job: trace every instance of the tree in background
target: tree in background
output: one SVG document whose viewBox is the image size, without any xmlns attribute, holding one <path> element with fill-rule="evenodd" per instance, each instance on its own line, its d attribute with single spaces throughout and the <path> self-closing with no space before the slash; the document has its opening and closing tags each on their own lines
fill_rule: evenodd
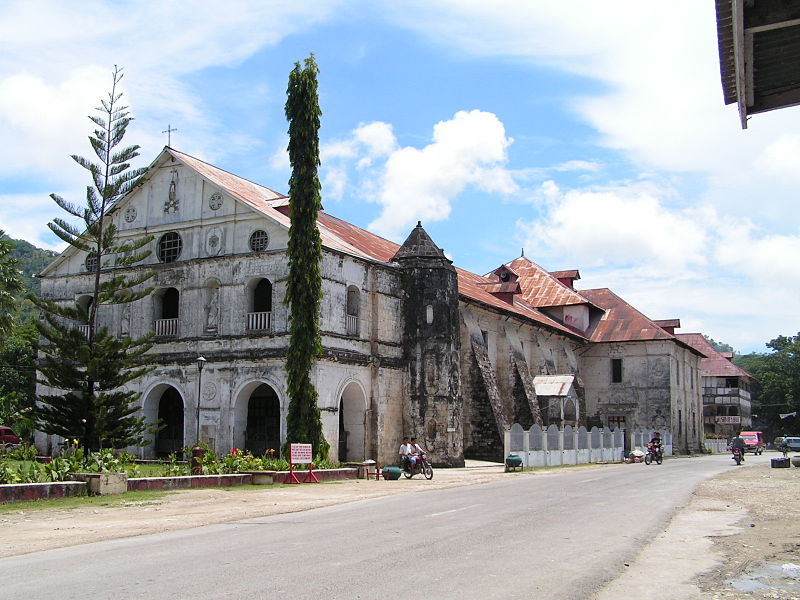
<svg viewBox="0 0 800 600">
<path fill-rule="evenodd" d="M 704 334 L 702 335 L 706 340 L 713 348 L 719 352 L 735 352 L 734 348 L 730 345 L 726 343 L 716 341 L 712 338 Z"/>
<path fill-rule="evenodd" d="M 135 339 L 111 336 L 106 326 L 98 327 L 98 315 L 101 306 L 133 302 L 150 294 L 153 289 L 144 285 L 154 274 L 146 269 L 135 270 L 132 275 L 122 275 L 113 267 L 132 267 L 151 254 L 143 248 L 152 240 L 152 236 L 120 241 L 108 211 L 128 193 L 146 169 L 131 169 L 129 162 L 138 156 L 139 145 L 119 148 L 131 119 L 127 107 L 120 104 L 122 94 L 118 89 L 123 76 L 121 70 L 114 67 L 111 91 L 96 110 L 101 115 L 89 117 L 97 127 L 89 139 L 98 163 L 73 154 L 72 159 L 90 173 L 93 185 L 88 186 L 85 205 L 75 205 L 55 194 L 50 194 L 58 206 L 81 222 L 78 227 L 58 217 L 47 225 L 57 236 L 77 250 L 87 255 L 87 265 L 93 276 L 92 297 L 88 305 L 65 305 L 30 295 L 31 300 L 44 312 L 44 319 L 36 325 L 45 342 L 39 347 L 44 356 L 39 364 L 40 382 L 57 392 L 39 397 L 34 413 L 38 427 L 45 433 L 77 438 L 88 449 L 94 451 L 104 447 L 118 448 L 143 443 L 147 428 L 143 419 L 135 417 L 138 393 L 119 389 L 154 368 L 145 354 L 152 346 L 151 335 Z"/>
<path fill-rule="evenodd" d="M 320 110 L 317 89 L 318 68 L 312 55 L 304 61 L 304 68 L 297 62 L 289 77 L 285 112 L 289 125 L 289 140 L 288 151 L 292 172 L 289 183 L 290 211 L 291 221 L 287 253 L 289 262 L 289 273 L 285 301 L 290 307 L 290 338 L 286 363 L 288 392 L 290 400 L 287 418 L 287 448 L 289 443 L 312 443 L 314 456 L 327 456 L 329 447 L 323 435 L 317 392 L 311 380 L 311 370 L 322 349 L 319 323 L 322 283 L 320 263 L 322 255 L 320 235 L 317 226 L 317 215 L 321 207 L 320 184 L 318 179 Z"/>
<path fill-rule="evenodd" d="M 0 229 L 0 336 L 7 336 L 14 324 L 17 305 L 15 294 L 24 290 L 18 265 L 18 260 L 12 256 L 12 245 L 10 241 L 4 238 L 5 232 Z"/>
<path fill-rule="evenodd" d="M 35 324 L 30 323 L 14 327 L 11 333 L 0 341 L 0 424 L 11 427 L 27 441 L 31 438 L 34 427 L 32 412 L 35 404 L 36 360 L 38 341 L 38 334 Z"/>
<path fill-rule="evenodd" d="M 800 333 L 794 336 L 780 336 L 765 344 L 774 351 L 766 354 L 749 354 L 736 357 L 735 363 L 747 371 L 757 379 L 757 400 L 753 404 L 752 411 L 758 415 L 757 421 L 773 435 L 796 435 L 800 429 L 800 419 L 797 415 L 800 411 Z M 795 412 L 795 416 L 781 417 Z"/>
</svg>

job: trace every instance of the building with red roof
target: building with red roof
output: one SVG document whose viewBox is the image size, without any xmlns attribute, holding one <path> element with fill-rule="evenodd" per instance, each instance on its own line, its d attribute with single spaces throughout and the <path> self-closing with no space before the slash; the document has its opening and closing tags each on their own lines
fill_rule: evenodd
<svg viewBox="0 0 800 600">
<path fill-rule="evenodd" d="M 317 217 L 322 243 L 323 304 L 320 317 L 323 351 L 313 370 L 325 434 L 334 460 L 355 461 L 373 458 L 384 464 L 394 462 L 402 435 L 416 435 L 439 465 L 463 465 L 464 458 L 502 459 L 504 431 L 512 424 L 611 426 L 671 430 L 675 448 L 699 451 L 702 433 L 699 374 L 702 352 L 673 334 L 675 328 L 652 321 L 609 290 L 576 290 L 577 270 L 549 272 L 522 255 L 483 276 L 453 266 L 419 223 L 402 245 L 391 242 L 322 211 Z M 100 307 L 98 318 L 120 337 L 154 333 L 153 370 L 133 383 L 140 394 L 140 413 L 148 422 L 165 424 L 146 447 L 129 449 L 142 456 L 165 455 L 200 440 L 222 453 L 234 447 L 260 454 L 284 443 L 288 400 L 285 368 L 290 308 L 283 303 L 288 273 L 286 254 L 290 223 L 290 201 L 285 196 L 167 146 L 132 191 L 108 212 L 122 240 L 153 234 L 152 255 L 138 269 L 153 269 L 153 294 L 129 305 Z M 41 273 L 43 296 L 62 303 L 88 303 L 93 279 L 93 257 L 70 246 Z M 60 440 L 40 433 L 35 440 L 41 451 L 54 448 Z M 117 268 L 103 263 L 100 269 L 110 275 Z M 206 359 L 202 373 L 197 367 L 198 356 Z"/>
<path fill-rule="evenodd" d="M 732 362 L 733 353 L 717 351 L 702 334 L 698 333 L 676 334 L 679 339 L 703 353 L 704 357 L 701 361 L 703 420 L 705 433 L 734 437 L 738 432 L 752 428 L 751 399 L 751 388 L 755 380 L 751 375 Z"/>
</svg>

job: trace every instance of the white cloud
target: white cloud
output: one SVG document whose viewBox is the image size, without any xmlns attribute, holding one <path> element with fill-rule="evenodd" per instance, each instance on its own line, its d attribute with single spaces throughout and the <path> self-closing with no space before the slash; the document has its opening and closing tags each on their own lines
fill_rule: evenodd
<svg viewBox="0 0 800 600">
<path fill-rule="evenodd" d="M 449 216 L 452 202 L 469 184 L 490 193 L 510 194 L 517 189 L 510 173 L 504 166 L 507 160 L 507 149 L 513 140 L 506 137 L 503 123 L 492 113 L 474 110 L 457 112 L 451 120 L 439 122 L 434 126 L 433 141 L 421 149 L 406 146 L 392 151 L 387 159 L 379 180 L 377 200 L 383 207 L 382 214 L 369 225 L 370 229 L 388 238 L 399 239 L 415 221 L 441 221 Z"/>
<path fill-rule="evenodd" d="M 682 318 L 682 331 L 701 330 L 744 350 L 756 349 L 753 341 L 785 332 L 800 315 L 800 299 L 795 292 L 800 286 L 800 236 L 765 233 L 746 218 L 722 217 L 714 207 L 673 208 L 665 201 L 673 192 L 644 182 L 614 187 L 561 190 L 553 181 L 547 181 L 536 193 L 541 215 L 535 222 L 521 221 L 518 226 L 527 254 L 548 269 L 577 268 L 581 270 L 580 288 L 608 287 L 651 318 Z"/>
<path fill-rule="evenodd" d="M 390 11 L 390 19 L 453 51 L 476 56 L 507 56 L 559 69 L 603 83 L 599 90 L 566 100 L 578 116 L 600 134 L 599 143 L 621 152 L 640 169 L 697 174 L 708 178 L 709 185 L 704 198 L 724 212 L 746 217 L 751 211 L 754 198 L 770 197 L 769 206 L 763 208 L 759 218 L 784 231 L 794 232 L 800 223 L 800 214 L 795 207 L 800 150 L 796 134 L 786 135 L 800 126 L 800 109 L 792 108 L 754 116 L 747 131 L 740 130 L 735 106 L 724 106 L 719 72 L 714 5 L 693 0 L 677 0 L 668 4 L 621 0 L 611 4 L 585 0 L 557 3 L 509 0 L 500 11 L 494 4 L 472 0 L 443 0 L 436 3 L 418 1 Z M 658 27 L 632 25 L 658 22 Z"/>
<path fill-rule="evenodd" d="M 648 184 L 635 184 L 625 187 L 588 188 L 562 192 L 553 181 L 543 183 L 540 193 L 547 203 L 548 211 L 545 218 L 534 222 L 521 224 L 527 238 L 526 245 L 539 255 L 554 254 L 570 259 L 581 259 L 582 265 L 591 266 L 628 264 L 651 265 L 661 270 L 680 271 L 691 265 L 705 264 L 704 248 L 706 232 L 698 222 L 701 216 L 694 210 L 672 211 L 667 209 Z"/>
</svg>

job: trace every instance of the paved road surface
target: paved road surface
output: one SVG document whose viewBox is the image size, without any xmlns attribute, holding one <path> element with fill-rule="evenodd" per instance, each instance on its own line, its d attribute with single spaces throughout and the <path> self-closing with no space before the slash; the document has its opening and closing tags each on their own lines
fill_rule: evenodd
<svg viewBox="0 0 800 600">
<path fill-rule="evenodd" d="M 530 476 L 513 477 L 503 482 L 389 497 L 297 513 L 61 549 L 0 560 L 0 597 L 13 599 L 130 598 L 289 598 L 293 599 L 412 598 L 590 598 L 602 584 L 613 579 L 650 538 L 662 530 L 677 509 L 686 504 L 699 481 L 731 467 L 728 455 L 666 460 L 663 465 L 616 465 L 590 469 L 563 469 Z"/>
</svg>

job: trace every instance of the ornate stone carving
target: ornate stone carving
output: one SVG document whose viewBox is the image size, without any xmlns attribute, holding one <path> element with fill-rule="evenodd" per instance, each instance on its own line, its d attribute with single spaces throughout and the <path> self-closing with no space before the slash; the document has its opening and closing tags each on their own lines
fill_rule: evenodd
<svg viewBox="0 0 800 600">
<path fill-rule="evenodd" d="M 136 220 L 137 216 L 137 210 L 134 206 L 129 206 L 125 211 L 124 215 L 124 219 L 127 223 L 131 223 Z"/>
<path fill-rule="evenodd" d="M 217 396 L 217 388 L 214 382 L 208 382 L 203 385 L 202 396 L 204 400 L 210 400 Z"/>
<path fill-rule="evenodd" d="M 223 229 L 219 227 L 213 227 L 208 232 L 206 238 L 206 254 L 209 256 L 218 256 L 223 252 L 224 246 L 224 240 Z"/>
<path fill-rule="evenodd" d="M 218 192 L 213 192 L 209 197 L 208 204 L 210 209 L 215 211 L 222 207 L 223 202 L 223 198 L 222 194 Z"/>
</svg>

